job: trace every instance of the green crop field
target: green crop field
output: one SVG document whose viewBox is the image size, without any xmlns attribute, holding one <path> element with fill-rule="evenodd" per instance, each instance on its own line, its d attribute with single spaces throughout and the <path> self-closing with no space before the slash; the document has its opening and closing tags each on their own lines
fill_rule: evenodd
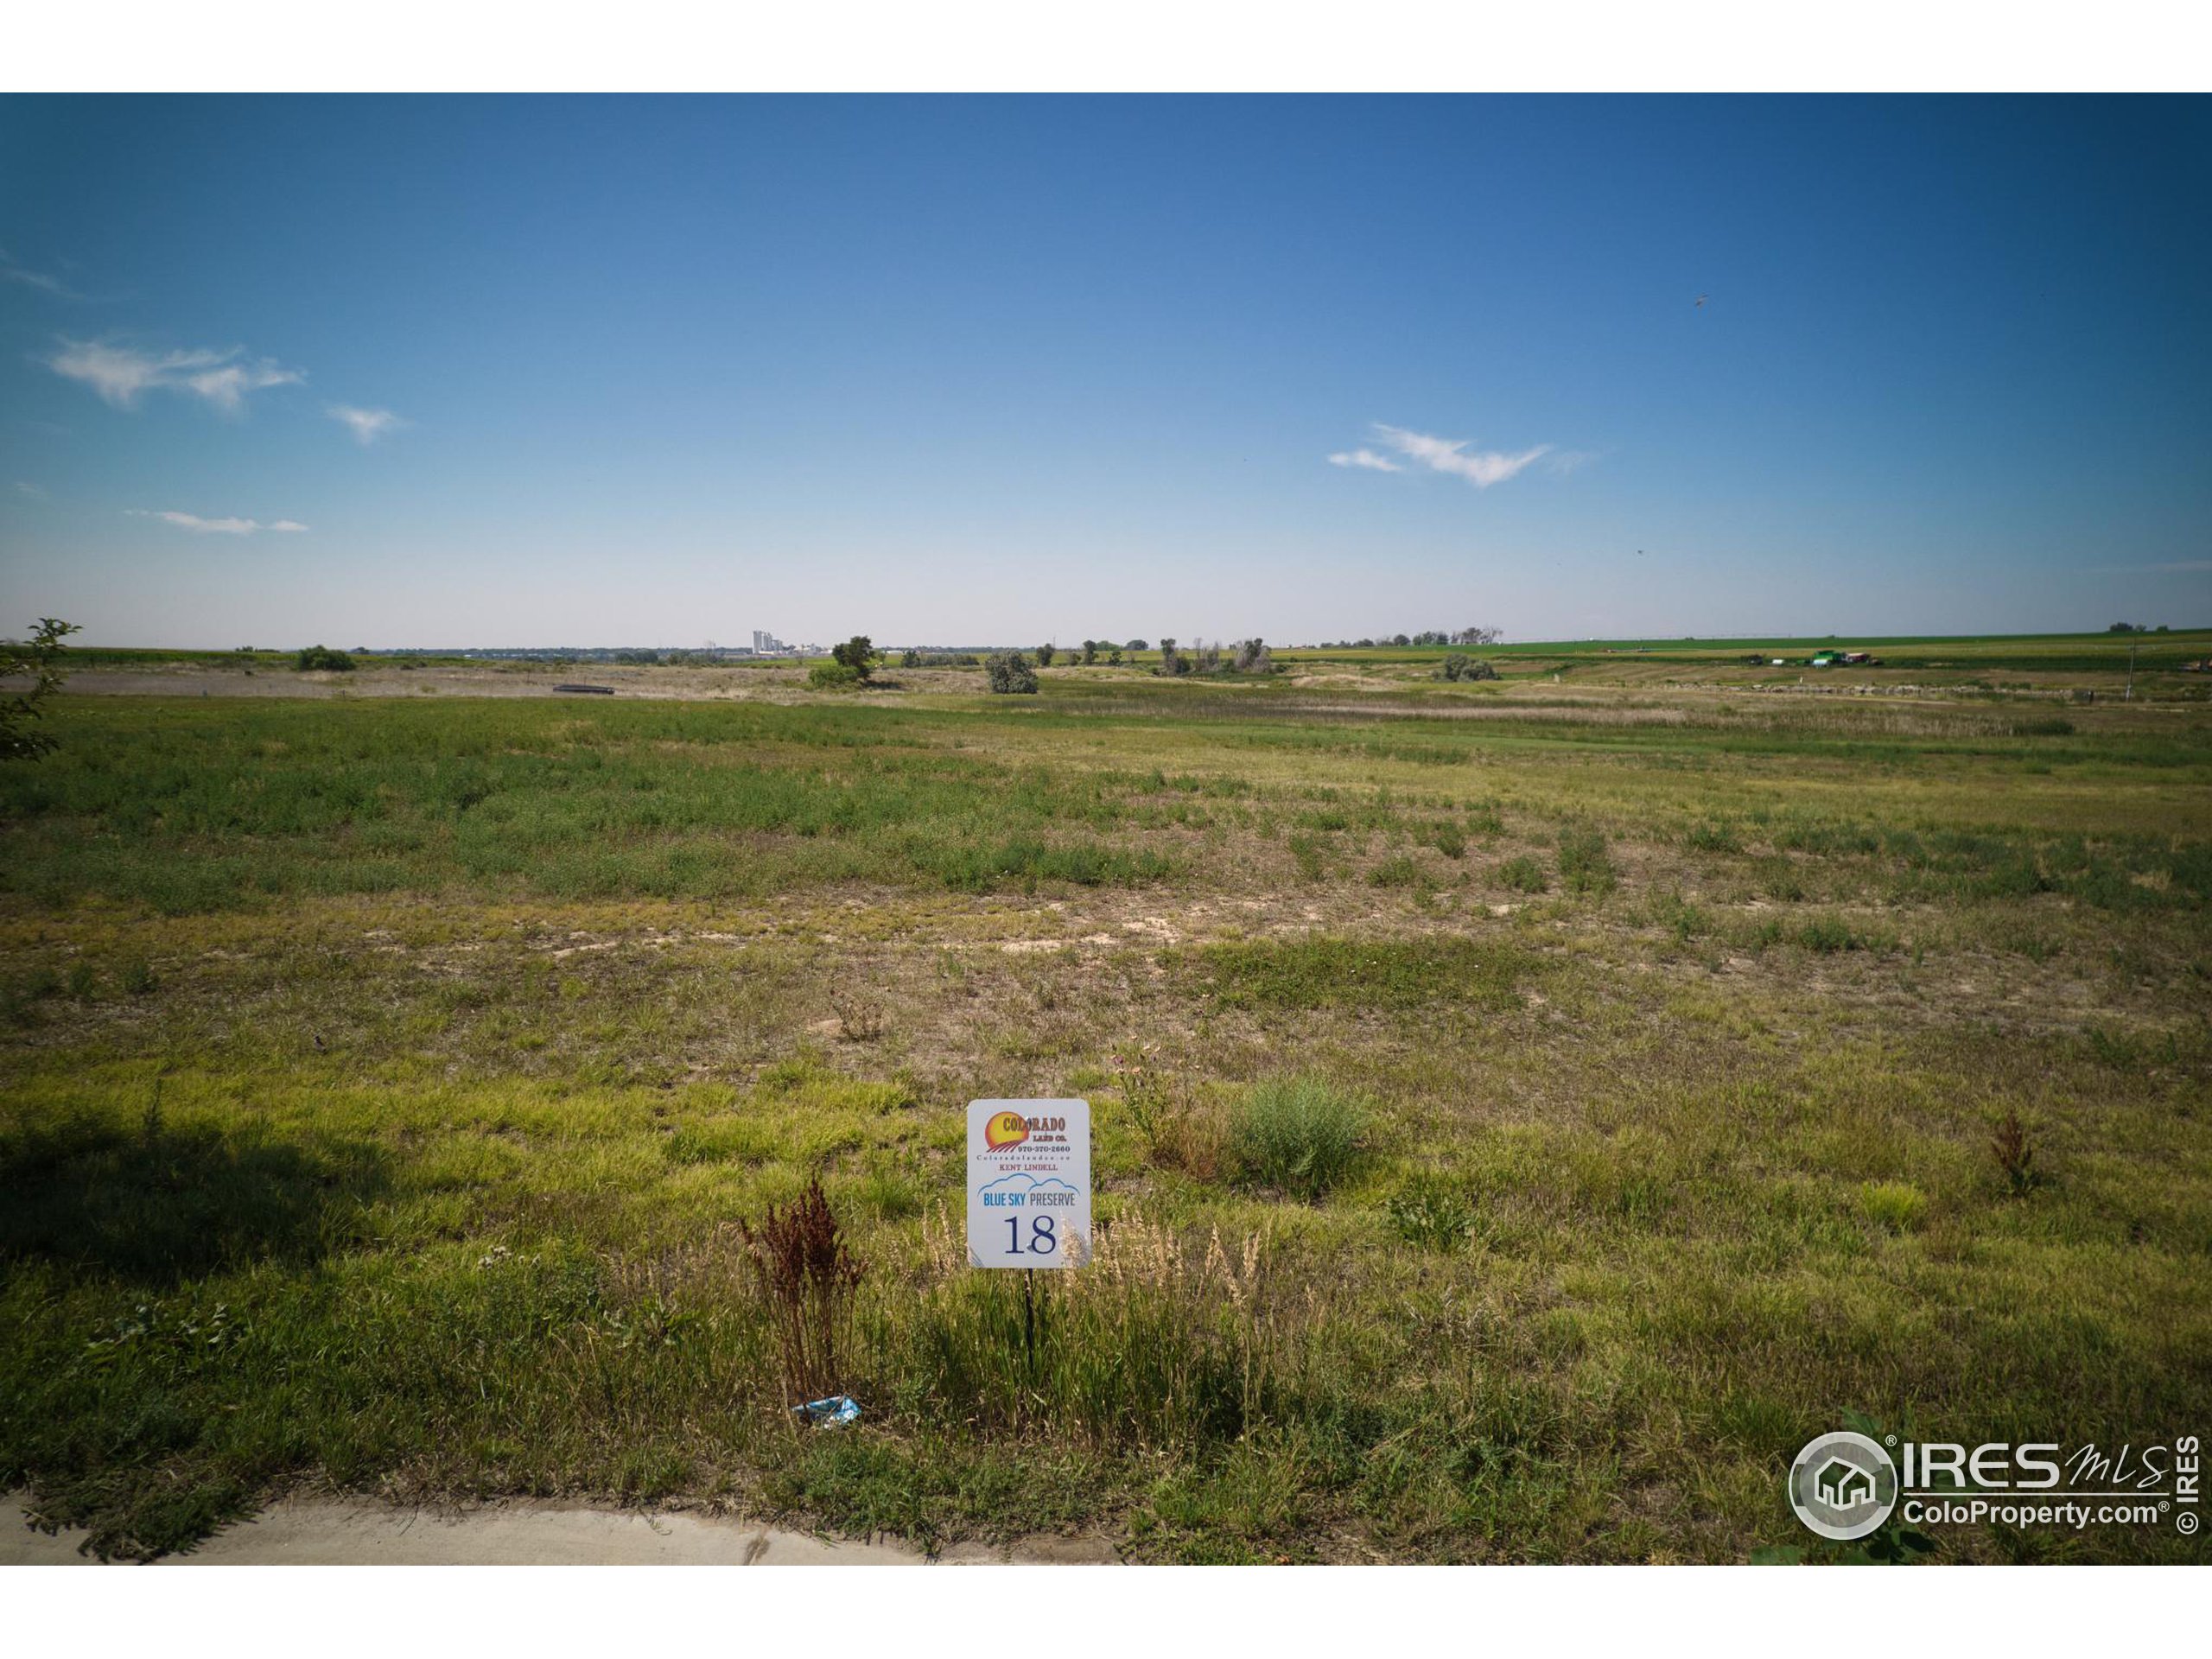
<svg viewBox="0 0 2212 1659">
<path fill-rule="evenodd" d="M 1842 1559 L 1796 1526 L 1782 1486 L 1793 1452 L 1854 1412 L 1912 1438 L 2143 1444 L 2212 1422 L 2212 726 L 2197 635 L 1875 642 L 1880 670 L 1755 671 L 1728 658 L 1829 641 L 1498 646 L 1499 682 L 1441 683 L 1438 652 L 1282 652 L 1269 680 L 1168 682 L 1131 670 L 1048 669 L 1039 697 L 984 696 L 979 675 L 886 672 L 889 689 L 810 696 L 797 671 L 631 670 L 613 699 L 461 694 L 426 670 L 318 677 L 215 662 L 188 690 L 79 679 L 50 720 L 56 752 L 0 766 L 0 1478 L 119 1556 L 177 1551 L 288 1490 L 439 1499 L 508 1493 L 721 1506 L 931 1542 L 1084 1530 L 1152 1560 L 1739 1560 L 1776 1548 Z M 960 1237 L 965 1102 L 1062 1094 L 1093 1103 L 1100 1260 L 1044 1287 L 1032 1342 L 1012 1277 L 968 1271 Z M 842 1430 L 794 1427 L 791 1374 L 745 1231 L 819 1177 L 857 1270 L 832 1368 L 864 1415 Z M 1940 1559 L 2202 1559 L 2199 1543 L 2160 1528 L 2059 1534 L 1948 1529 Z"/>
</svg>

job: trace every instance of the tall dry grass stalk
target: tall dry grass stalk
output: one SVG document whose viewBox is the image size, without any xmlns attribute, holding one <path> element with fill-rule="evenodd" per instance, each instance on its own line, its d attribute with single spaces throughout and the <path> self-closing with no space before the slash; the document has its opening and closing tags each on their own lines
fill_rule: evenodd
<svg viewBox="0 0 2212 1659">
<path fill-rule="evenodd" d="M 1096 1229 L 1087 1267 L 1034 1275 L 1026 1304 L 1020 1274 L 970 1270 L 948 1213 L 942 1206 L 923 1224 L 924 1288 L 911 1303 L 885 1308 L 874 1334 L 888 1350 L 880 1357 L 902 1376 L 920 1378 L 931 1415 L 985 1433 L 1071 1435 L 1103 1445 L 1160 1447 L 1232 1440 L 1266 1412 L 1278 1369 L 1276 1320 L 1269 1299 L 1267 1240 L 1257 1234 L 1225 1241 L 1217 1230 L 1190 1239 L 1138 1212 Z"/>
</svg>

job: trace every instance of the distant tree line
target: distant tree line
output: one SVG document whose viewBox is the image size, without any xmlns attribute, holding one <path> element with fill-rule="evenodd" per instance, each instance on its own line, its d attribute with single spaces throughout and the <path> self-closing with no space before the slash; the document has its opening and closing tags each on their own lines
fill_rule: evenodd
<svg viewBox="0 0 2212 1659">
<path fill-rule="evenodd" d="M 1255 637 L 1242 640 L 1225 649 L 1220 642 L 1195 641 L 1188 651 L 1182 649 L 1175 639 L 1163 636 L 1160 645 L 1160 662 L 1156 672 L 1164 677 L 1203 676 L 1224 674 L 1266 675 L 1276 671 L 1270 653 L 1262 638 Z"/>
<path fill-rule="evenodd" d="M 1432 647 L 1451 645 L 1488 645 L 1498 643 L 1503 639 L 1503 629 L 1496 627 L 1472 626 L 1452 630 L 1432 630 L 1409 635 L 1402 632 L 1392 636 L 1321 642 L 1321 649 L 1370 649 L 1380 647 Z"/>
</svg>

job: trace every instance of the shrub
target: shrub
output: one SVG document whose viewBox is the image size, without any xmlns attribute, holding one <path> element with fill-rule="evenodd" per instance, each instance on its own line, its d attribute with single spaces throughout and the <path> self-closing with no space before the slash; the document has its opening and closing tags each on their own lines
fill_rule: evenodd
<svg viewBox="0 0 2212 1659">
<path fill-rule="evenodd" d="M 1564 885 L 1575 893 L 1600 893 L 1611 891 L 1617 880 L 1603 835 L 1594 830 L 1563 831 L 1559 839 L 1559 865 Z"/>
<path fill-rule="evenodd" d="M 809 685 L 814 688 L 826 690 L 850 689 L 861 683 L 864 677 L 858 671 L 842 663 L 815 664 L 809 671 Z"/>
<path fill-rule="evenodd" d="M 1262 638 L 1255 637 L 1238 642 L 1234 665 L 1238 673 L 1271 674 L 1274 670 L 1270 654 Z"/>
<path fill-rule="evenodd" d="M 1020 652 L 1001 652 L 992 653 L 985 664 L 989 690 L 994 694 L 1033 695 L 1039 690 L 1036 671 Z"/>
<path fill-rule="evenodd" d="M 1056 649 L 1052 644 L 1048 643 L 1037 647 L 1035 655 L 1037 667 L 1052 667 L 1056 658 Z"/>
<path fill-rule="evenodd" d="M 356 665 L 352 657 L 344 652 L 335 651 L 318 644 L 301 650 L 296 655 L 296 665 L 298 671 L 353 671 Z"/>
<path fill-rule="evenodd" d="M 831 655 L 835 663 L 852 671 L 856 680 L 866 680 L 871 676 L 876 654 L 869 636 L 856 634 L 845 642 L 832 648 Z"/>
<path fill-rule="evenodd" d="M 1342 1180 L 1357 1161 L 1370 1116 L 1360 1098 L 1339 1090 L 1324 1079 L 1310 1076 L 1263 1082 L 1253 1087 L 1235 1119 L 1230 1140 L 1236 1161 L 1247 1178 L 1307 1200 L 1318 1199 Z"/>
<path fill-rule="evenodd" d="M 1497 876 L 1499 884 L 1510 890 L 1527 893 L 1538 893 L 1547 890 L 1548 879 L 1541 867 L 1535 858 L 1521 855 L 1506 861 L 1498 868 Z"/>
<path fill-rule="evenodd" d="M 1844 922 L 1830 918 L 1821 918 L 1807 922 L 1799 933 L 1799 941 L 1806 949 L 1821 953 L 1834 953 L 1860 948 L 1862 943 Z"/>
<path fill-rule="evenodd" d="M 1176 640 L 1172 637 L 1163 637 L 1160 645 L 1161 661 L 1158 671 L 1161 676 L 1173 677 L 1189 673 L 1192 670 L 1189 659 L 1178 652 Z"/>
<path fill-rule="evenodd" d="M 31 729 L 32 723 L 42 718 L 46 702 L 60 690 L 65 677 L 59 666 L 67 634 L 79 631 L 77 626 L 53 618 L 41 618 L 29 642 L 0 644 L 0 681 L 29 677 L 29 685 L 0 699 L 0 760 L 31 760 L 50 752 L 57 742 L 50 734 Z"/>
<path fill-rule="evenodd" d="M 1463 652 L 1452 652 L 1444 658 L 1440 669 L 1440 677 L 1451 682 L 1469 681 L 1494 681 L 1499 677 L 1495 668 L 1487 660 L 1473 658 Z"/>
<path fill-rule="evenodd" d="M 913 648 L 907 648 L 901 652 L 900 667 L 906 669 L 913 669 L 921 666 L 923 663 L 922 652 Z"/>
</svg>

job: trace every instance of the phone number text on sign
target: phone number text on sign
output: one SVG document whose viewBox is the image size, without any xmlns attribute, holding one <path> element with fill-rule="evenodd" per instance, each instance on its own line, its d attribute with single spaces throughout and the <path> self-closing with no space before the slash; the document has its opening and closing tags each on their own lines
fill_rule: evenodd
<svg viewBox="0 0 2212 1659">
<path fill-rule="evenodd" d="M 1088 1103 L 1082 1100 L 977 1100 L 969 1105 L 968 1244 L 971 1264 L 981 1268 L 1054 1268 L 1083 1265 L 1089 1258 L 1090 1230 L 1090 1128 Z"/>
</svg>

